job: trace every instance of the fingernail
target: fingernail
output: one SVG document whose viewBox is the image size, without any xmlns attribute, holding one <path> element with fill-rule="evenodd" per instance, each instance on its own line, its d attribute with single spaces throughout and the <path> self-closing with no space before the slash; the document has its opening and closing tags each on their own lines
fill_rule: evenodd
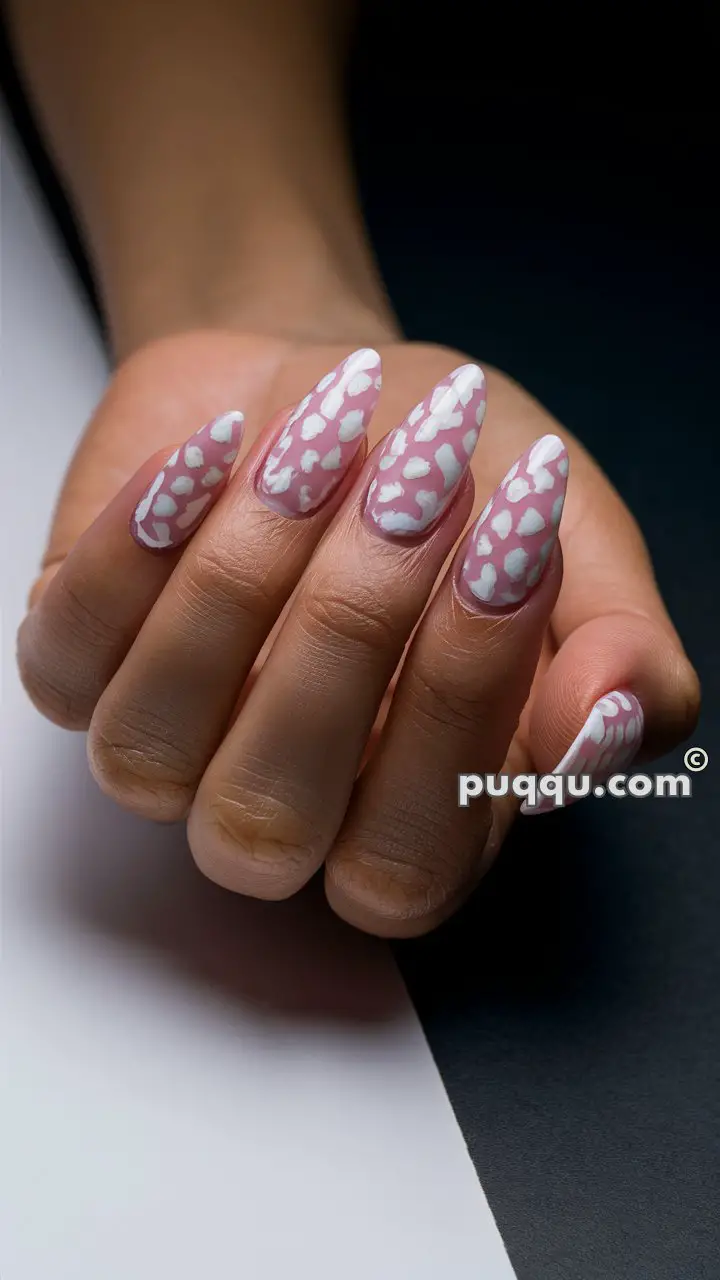
<svg viewBox="0 0 720 1280">
<path fill-rule="evenodd" d="M 173 453 L 146 492 L 133 513 L 130 526 L 131 534 L 141 546 L 157 550 L 173 548 L 181 544 L 194 532 L 222 492 L 238 452 L 243 432 L 244 415 L 238 411 L 230 411 L 210 421 L 190 437 L 187 442 Z"/>
<path fill-rule="evenodd" d="M 485 411 L 485 378 L 481 368 L 467 363 L 439 382 L 390 435 L 378 456 L 375 471 L 368 491 L 364 515 L 370 525 L 384 534 L 402 538 L 417 536 L 434 524 L 449 504 L 467 468 L 477 442 Z"/>
<path fill-rule="evenodd" d="M 568 468 L 568 453 L 559 437 L 549 434 L 535 441 L 509 471 L 476 522 L 465 557 L 456 579 L 458 591 L 467 604 L 485 610 L 506 609 L 520 605 L 538 583 L 555 544 L 565 496 Z"/>
<path fill-rule="evenodd" d="M 264 502 L 278 512 L 293 517 L 307 515 L 321 506 L 341 482 L 361 446 L 378 399 L 381 385 L 381 358 L 375 350 L 363 348 L 354 352 L 329 373 L 325 375 L 295 409 L 268 455 L 258 476 L 255 490 Z"/>
<path fill-rule="evenodd" d="M 593 784 L 599 784 L 628 765 L 634 757 L 641 744 L 644 720 L 641 704 L 630 691 L 612 691 L 599 699 L 592 708 L 585 723 L 565 755 L 552 772 L 557 775 L 568 776 L 591 775 Z M 572 804 L 573 797 L 566 795 L 563 806 L 556 806 L 552 797 L 540 797 L 538 805 L 530 806 L 526 800 L 521 807 L 521 813 L 534 815 Z"/>
</svg>

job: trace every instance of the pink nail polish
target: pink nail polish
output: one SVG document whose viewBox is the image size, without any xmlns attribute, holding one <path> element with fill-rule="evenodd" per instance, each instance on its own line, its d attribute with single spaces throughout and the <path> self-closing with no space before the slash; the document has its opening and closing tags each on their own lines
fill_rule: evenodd
<svg viewBox="0 0 720 1280">
<path fill-rule="evenodd" d="M 638 699 L 629 691 L 612 691 L 599 699 L 593 706 L 585 723 L 565 755 L 552 772 L 557 775 L 572 776 L 591 774 L 594 785 L 600 783 L 616 772 L 620 772 L 632 761 L 641 743 L 643 728 L 643 711 Z M 557 807 L 551 797 L 541 797 L 537 806 L 529 806 L 526 800 L 521 807 L 521 813 L 533 815 L 551 811 Z M 573 797 L 566 796 L 564 806 L 572 803 Z"/>
<path fill-rule="evenodd" d="M 539 581 L 555 544 L 565 496 L 568 470 L 568 455 L 562 441 L 556 435 L 547 435 L 534 442 L 509 471 L 476 522 L 465 557 L 456 579 L 458 591 L 467 604 L 484 610 L 507 609 L 521 604 Z"/>
<path fill-rule="evenodd" d="M 173 453 L 146 492 L 133 513 L 130 526 L 131 534 L 142 547 L 157 550 L 171 549 L 181 544 L 193 533 L 222 492 L 238 452 L 243 432 L 244 415 L 238 411 L 231 411 L 212 420 L 190 437 L 187 442 Z"/>
<path fill-rule="evenodd" d="M 264 462 L 256 483 L 256 491 L 266 504 L 282 514 L 294 517 L 306 515 L 314 511 L 331 495 L 347 472 L 361 445 L 379 396 L 381 384 L 381 358 L 374 349 L 361 349 L 354 352 L 323 378 L 295 409 Z"/>
<path fill-rule="evenodd" d="M 439 382 L 388 437 L 377 459 L 375 471 L 368 491 L 364 515 L 371 526 L 384 534 L 402 538 L 417 536 L 430 528 L 448 506 L 466 470 L 477 442 L 485 411 L 485 376 L 475 364 L 465 364 Z"/>
</svg>

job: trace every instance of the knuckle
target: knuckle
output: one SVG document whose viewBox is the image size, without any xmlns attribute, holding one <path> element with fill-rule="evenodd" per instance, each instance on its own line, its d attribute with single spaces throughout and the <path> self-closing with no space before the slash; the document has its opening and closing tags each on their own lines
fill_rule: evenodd
<svg viewBox="0 0 720 1280">
<path fill-rule="evenodd" d="M 103 689 L 84 664 L 81 668 L 76 655 L 65 646 L 48 644 L 47 638 L 34 635 L 34 619 L 27 618 L 18 632 L 17 651 L 17 663 L 21 682 L 32 703 L 47 719 L 63 728 L 73 730 L 87 730 L 94 709 Z"/>
<path fill-rule="evenodd" d="M 45 718 L 64 729 L 81 731 L 88 729 L 95 700 L 70 685 L 62 671 L 48 668 L 20 649 L 18 656 L 18 664 L 21 681 L 28 696 L 35 707 Z"/>
<path fill-rule="evenodd" d="M 192 832 L 190 844 L 198 866 L 213 879 L 233 889 L 267 899 L 283 899 L 298 891 L 321 864 L 324 853 L 322 836 L 317 826 L 290 797 L 284 798 L 272 790 L 273 783 L 262 768 L 251 765 L 235 768 L 231 780 L 209 787 L 207 797 L 200 797 L 193 811 Z"/>
<path fill-rule="evenodd" d="M 345 592 L 340 584 L 331 586 L 325 583 L 308 588 L 302 599 L 303 620 L 306 631 L 316 640 L 353 649 L 361 648 L 384 653 L 397 647 L 397 631 L 389 611 L 383 608 L 373 591 L 356 584 Z"/>
<path fill-rule="evenodd" d="M 330 886 L 344 898 L 357 904 L 378 921 L 388 924 L 405 924 L 422 921 L 435 915 L 452 895 L 457 876 L 448 874 L 441 863 L 416 863 L 405 854 L 377 847 L 371 851 L 367 845 L 353 840 L 352 844 L 341 846 L 328 865 L 327 877 Z"/>
<path fill-rule="evenodd" d="M 454 685 L 435 671 L 408 669 L 406 692 L 409 707 L 417 720 L 427 722 L 431 730 L 438 728 L 455 732 L 466 732 L 476 735 L 480 724 L 488 713 L 488 700 L 486 691 L 481 689 L 475 690 L 459 683 Z"/>
<path fill-rule="evenodd" d="M 175 821 L 187 815 L 197 784 L 196 766 L 189 753 L 173 734 L 172 727 L 145 708 L 138 710 L 127 704 L 123 709 L 122 716 L 101 712 L 93 717 L 88 738 L 88 758 L 93 776 L 103 791 L 124 807 L 140 815 L 159 821 Z"/>
<path fill-rule="evenodd" d="M 57 578 L 58 590 L 58 609 L 61 622 L 70 634 L 82 636 L 83 640 L 97 647 L 106 648 L 115 644 L 120 634 L 117 624 L 109 617 L 104 616 L 102 605 L 106 602 L 109 612 L 115 608 L 114 591 L 107 597 L 103 594 L 95 593 L 91 604 L 81 588 L 82 582 L 75 583 L 69 576 L 61 580 Z"/>
<path fill-rule="evenodd" d="M 466 859 L 449 833 L 448 825 L 441 817 L 426 811 L 400 809 L 380 824 L 374 821 L 369 827 L 355 829 L 336 845 L 329 866 L 329 874 L 333 884 L 349 897 L 359 900 L 381 917 L 400 920 L 421 919 L 439 911 L 467 877 Z"/>
<path fill-rule="evenodd" d="M 246 616 L 255 620 L 266 616 L 272 603 L 272 597 L 257 569 L 255 561 L 240 555 L 231 560 L 221 550 L 211 543 L 195 550 L 187 559 L 177 583 L 177 593 L 180 604 L 200 629 L 206 629 L 215 621 L 224 619 L 236 625 L 239 617 Z"/>
</svg>

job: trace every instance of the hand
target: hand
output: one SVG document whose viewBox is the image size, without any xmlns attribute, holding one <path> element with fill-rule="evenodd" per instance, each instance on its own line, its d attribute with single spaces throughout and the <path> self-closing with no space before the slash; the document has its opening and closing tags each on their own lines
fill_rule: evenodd
<svg viewBox="0 0 720 1280">
<path fill-rule="evenodd" d="M 697 711 L 697 681 L 656 592 L 644 544 L 628 511 L 596 466 L 566 432 L 571 476 L 562 525 L 562 558 L 556 548 L 539 583 L 519 608 L 465 607 L 446 579 L 426 603 L 471 514 L 472 483 L 466 482 L 428 538 L 402 543 L 365 532 L 359 521 L 362 458 L 322 509 L 305 520 L 290 520 L 263 506 L 239 472 L 201 529 L 182 548 L 157 554 L 140 550 L 127 534 L 127 517 L 170 450 L 220 411 L 238 406 L 247 416 L 241 463 L 254 469 L 290 407 L 349 351 L 341 348 L 229 333 L 201 332 L 163 339 L 131 355 L 115 375 L 72 464 L 59 503 L 43 572 L 20 636 L 20 665 L 27 689 L 42 712 L 70 728 L 89 728 L 89 760 L 100 786 L 122 804 L 149 817 L 170 820 L 188 816 L 190 845 L 201 869 L 230 888 L 268 898 L 288 897 L 325 861 L 328 898 L 338 914 L 374 933 L 405 936 L 430 929 L 455 909 L 491 863 L 518 806 L 514 797 L 457 806 L 457 772 L 550 771 L 564 757 L 598 700 L 615 689 L 638 700 L 644 718 L 642 756 L 658 755 L 691 731 Z M 540 406 L 502 374 L 488 372 L 488 415 L 472 465 L 477 515 L 514 461 L 538 438 L 559 428 Z M 443 348 L 398 343 L 382 346 L 384 388 L 368 434 L 371 447 L 464 358 Z M 424 608 L 424 619 L 407 654 L 389 720 L 385 691 Z M 606 770 L 624 760 L 617 739 L 598 764 Z M 374 723 L 375 744 L 360 780 L 353 786 Z"/>
</svg>

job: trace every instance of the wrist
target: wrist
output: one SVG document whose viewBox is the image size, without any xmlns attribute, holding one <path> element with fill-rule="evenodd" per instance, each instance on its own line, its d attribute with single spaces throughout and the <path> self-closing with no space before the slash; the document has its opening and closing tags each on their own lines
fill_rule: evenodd
<svg viewBox="0 0 720 1280">
<path fill-rule="evenodd" d="M 159 0 L 126 0 L 112 7 L 100 0 L 25 0 L 13 6 L 15 35 L 28 66 L 48 140 L 72 198 L 92 258 L 116 356 L 121 359 L 149 341 L 179 330 L 217 325 L 258 329 L 269 334 L 336 338 L 368 326 L 387 336 L 397 330 L 361 226 L 343 117 L 341 76 L 351 4 L 342 0 Z"/>
<path fill-rule="evenodd" d="M 289 217 L 290 199 L 284 201 L 282 224 L 274 225 L 268 217 L 244 218 L 222 245 L 206 236 L 167 238 L 149 263 L 111 262 L 102 285 L 112 343 L 118 360 L 153 340 L 181 331 L 218 328 L 260 333 L 272 337 L 315 342 L 346 341 L 357 345 L 396 340 L 401 332 L 360 226 L 332 227 L 305 217 Z"/>
</svg>

